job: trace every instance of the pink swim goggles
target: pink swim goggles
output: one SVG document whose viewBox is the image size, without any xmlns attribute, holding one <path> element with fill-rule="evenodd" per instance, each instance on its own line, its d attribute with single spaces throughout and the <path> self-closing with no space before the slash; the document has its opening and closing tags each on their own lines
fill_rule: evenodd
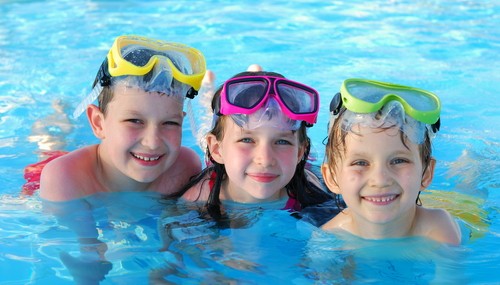
<svg viewBox="0 0 500 285">
<path fill-rule="evenodd" d="M 274 98 L 276 102 L 280 105 L 281 109 L 291 120 L 304 121 L 311 125 L 316 122 L 319 108 L 319 96 L 317 91 L 312 88 L 297 82 L 289 80 L 284 78 L 271 76 L 244 76 L 227 80 L 222 87 L 220 103 L 215 106 L 214 111 L 216 115 L 251 114 L 257 111 L 267 102 L 269 98 Z"/>
</svg>

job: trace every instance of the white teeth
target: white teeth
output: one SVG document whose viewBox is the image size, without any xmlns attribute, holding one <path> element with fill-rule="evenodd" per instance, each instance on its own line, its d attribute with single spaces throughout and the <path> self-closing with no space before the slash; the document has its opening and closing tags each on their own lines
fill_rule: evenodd
<svg viewBox="0 0 500 285">
<path fill-rule="evenodd" d="M 369 201 L 376 202 L 380 203 L 387 202 L 394 200 L 396 197 L 396 195 L 389 195 L 391 196 L 377 197 L 365 197 L 365 199 Z"/>
<path fill-rule="evenodd" d="M 159 159 L 160 157 L 161 156 L 153 157 L 144 157 L 139 155 L 133 154 L 133 156 L 139 159 L 146 161 L 154 161 Z"/>
</svg>

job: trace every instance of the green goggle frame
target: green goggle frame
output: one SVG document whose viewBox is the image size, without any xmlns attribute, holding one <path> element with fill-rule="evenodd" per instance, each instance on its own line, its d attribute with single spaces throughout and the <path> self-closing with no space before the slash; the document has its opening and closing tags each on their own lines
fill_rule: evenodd
<svg viewBox="0 0 500 285">
<path fill-rule="evenodd" d="M 385 104 L 391 101 L 396 101 L 400 102 L 404 109 L 406 114 L 418 121 L 431 125 L 439 122 L 441 105 L 440 100 L 435 94 L 421 89 L 401 85 L 371 80 L 355 78 L 345 80 L 342 84 L 340 92 L 342 104 L 345 108 L 353 112 L 360 113 L 369 113 L 376 112 L 382 108 Z"/>
</svg>

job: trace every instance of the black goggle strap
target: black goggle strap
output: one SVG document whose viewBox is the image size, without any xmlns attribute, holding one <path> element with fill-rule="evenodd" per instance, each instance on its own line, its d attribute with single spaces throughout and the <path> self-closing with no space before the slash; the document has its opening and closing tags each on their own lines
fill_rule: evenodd
<svg viewBox="0 0 500 285">
<path fill-rule="evenodd" d="M 108 66 L 108 62 L 107 58 L 106 58 L 101 65 L 99 69 L 97 74 L 96 79 L 94 82 L 93 87 L 97 84 L 98 84 L 102 87 L 111 85 L 111 77 L 112 77 L 109 73 Z"/>
<path fill-rule="evenodd" d="M 213 114 L 217 116 L 222 116 L 221 112 L 220 114 L 221 97 L 222 96 L 221 93 L 223 91 L 219 92 L 219 95 L 217 99 L 213 101 L 212 110 L 213 110 Z M 215 93 L 214 96 L 216 95 Z"/>
<path fill-rule="evenodd" d="M 337 92 L 330 102 L 330 111 L 331 115 L 337 116 L 339 113 L 341 109 L 342 105 L 341 95 L 340 92 Z"/>
<path fill-rule="evenodd" d="M 341 93 L 339 92 L 335 94 L 330 103 L 330 112 L 332 116 L 337 116 L 341 110 L 342 106 L 342 102 Z M 434 123 L 430 125 L 431 129 L 433 133 L 437 133 L 439 131 L 440 127 L 440 118 L 438 118 L 438 120 Z M 328 125 L 328 129 L 329 131 L 329 127 Z"/>
<path fill-rule="evenodd" d="M 197 91 L 192 87 L 187 91 L 186 96 L 186 97 L 190 99 L 194 99 L 194 97 L 198 95 L 198 91 Z"/>
<path fill-rule="evenodd" d="M 439 131 L 440 127 L 440 116 L 437 121 L 435 123 L 431 124 L 431 128 L 433 132 L 433 133 L 437 133 Z"/>
</svg>

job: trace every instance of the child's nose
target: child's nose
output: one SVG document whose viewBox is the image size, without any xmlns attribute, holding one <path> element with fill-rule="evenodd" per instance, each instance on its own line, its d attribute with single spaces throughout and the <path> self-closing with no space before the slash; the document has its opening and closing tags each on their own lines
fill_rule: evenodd
<svg viewBox="0 0 500 285">
<path fill-rule="evenodd" d="M 389 171 L 385 165 L 377 164 L 379 165 L 373 165 L 372 168 L 370 178 L 370 186 L 377 187 L 381 188 L 389 186 L 392 184 L 392 178 Z"/>
<path fill-rule="evenodd" d="M 160 146 L 161 142 L 160 133 L 158 128 L 156 127 L 151 126 L 151 127 L 146 128 L 144 135 L 142 139 L 142 145 L 143 145 L 149 149 L 153 150 L 158 148 Z"/>
<path fill-rule="evenodd" d="M 272 147 L 271 147 L 267 145 L 260 145 L 259 147 L 258 145 L 255 155 L 255 162 L 265 167 L 271 166 L 275 164 L 276 160 L 275 161 L 274 153 Z"/>
</svg>

